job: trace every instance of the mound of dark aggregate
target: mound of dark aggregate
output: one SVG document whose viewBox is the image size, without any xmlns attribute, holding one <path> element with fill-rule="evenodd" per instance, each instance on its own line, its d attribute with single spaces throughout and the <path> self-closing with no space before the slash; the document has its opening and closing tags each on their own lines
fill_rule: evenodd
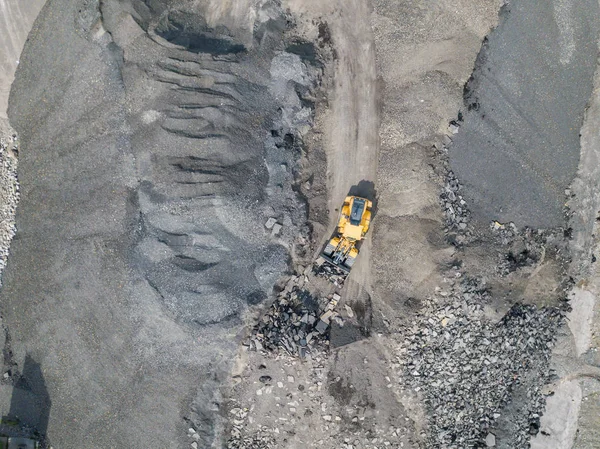
<svg viewBox="0 0 600 449">
<path fill-rule="evenodd" d="M 241 438 L 234 438 L 230 439 L 227 443 L 227 449 L 264 449 L 272 447 L 274 443 L 271 437 L 265 436 L 259 436 L 258 435 L 254 436 Z"/>
<path fill-rule="evenodd" d="M 22 55 L 12 91 L 9 112 L 11 123 L 19 134 L 19 179 L 23 191 L 16 223 L 20 234 L 11 247 L 11 261 L 3 277 L 3 324 L 11 330 L 15 354 L 35 353 L 52 403 L 48 435 L 54 447 L 183 447 L 179 426 L 184 417 L 199 433 L 198 447 L 211 447 L 218 437 L 215 425 L 219 385 L 229 374 L 225 361 L 233 360 L 236 344 L 231 337 L 243 325 L 241 316 L 248 307 L 266 299 L 281 275 L 288 270 L 289 253 L 300 237 L 307 239 L 306 205 L 295 189 L 304 133 L 311 129 L 313 113 L 310 97 L 322 71 L 284 48 L 294 33 L 292 23 L 277 1 L 260 2 L 254 22 L 210 15 L 203 2 L 159 0 L 59 0 L 48 2 L 34 27 Z M 262 225 L 271 216 L 281 223 L 278 234 L 267 231 Z M 64 392 L 64 384 L 89 386 L 91 377 L 93 386 Z M 102 410 L 102 426 L 93 410 Z"/>
<path fill-rule="evenodd" d="M 291 356 L 304 358 L 307 354 L 316 350 L 321 351 L 325 349 L 329 342 L 329 333 L 327 327 L 323 329 L 319 328 L 320 317 L 325 310 L 318 300 L 297 285 L 297 277 L 292 277 L 290 282 L 284 291 L 282 291 L 267 311 L 257 322 L 252 331 L 251 336 L 243 343 L 251 350 L 273 352 L 284 352 Z"/>
<path fill-rule="evenodd" d="M 489 294 L 480 283 L 467 279 L 449 294 L 431 299 L 425 306 L 422 315 L 416 321 L 405 346 L 401 351 L 406 362 L 404 370 L 406 385 L 424 398 L 429 420 L 427 447 L 446 448 L 486 447 L 486 441 L 495 440 L 495 428 L 506 406 L 516 399 L 512 393 L 516 391 L 526 391 L 517 398 L 522 402 L 519 412 L 510 417 L 513 432 L 506 447 L 523 448 L 528 447 L 528 439 L 539 425 L 539 418 L 543 412 L 545 401 L 540 389 L 551 377 L 549 360 L 556 330 L 564 320 L 564 311 L 556 308 L 539 309 L 533 306 L 516 304 L 499 322 L 492 322 L 483 315 L 483 307 L 489 299 Z"/>
</svg>

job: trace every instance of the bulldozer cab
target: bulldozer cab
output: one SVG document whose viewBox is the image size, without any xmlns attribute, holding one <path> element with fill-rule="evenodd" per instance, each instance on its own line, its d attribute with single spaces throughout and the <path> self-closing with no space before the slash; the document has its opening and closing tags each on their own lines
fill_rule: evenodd
<svg viewBox="0 0 600 449">
<path fill-rule="evenodd" d="M 353 200 L 352 205 L 350 217 L 350 223 L 355 226 L 360 225 L 363 214 L 365 208 L 366 200 L 362 198 L 355 197 Z"/>
</svg>

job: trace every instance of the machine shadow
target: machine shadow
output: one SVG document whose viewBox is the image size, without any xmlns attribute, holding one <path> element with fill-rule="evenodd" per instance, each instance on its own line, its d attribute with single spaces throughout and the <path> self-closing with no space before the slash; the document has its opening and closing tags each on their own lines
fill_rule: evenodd
<svg viewBox="0 0 600 449">
<path fill-rule="evenodd" d="M 32 429 L 31 436 L 41 443 L 41 447 L 46 447 L 46 437 L 49 420 L 51 405 L 51 401 L 40 365 L 28 354 L 25 358 L 21 374 L 15 382 L 11 398 L 10 408 L 7 416 L 2 417 L 2 422 L 14 422 L 20 429 Z M 9 438 L 9 448 L 11 446 Z M 26 445 L 22 447 L 30 447 Z"/>
<path fill-rule="evenodd" d="M 356 196 L 360 197 L 365 198 L 372 202 L 371 215 L 371 220 L 373 220 L 377 213 L 377 192 L 375 188 L 375 182 L 366 180 L 361 180 L 358 184 L 351 186 L 349 190 L 348 196 Z"/>
</svg>

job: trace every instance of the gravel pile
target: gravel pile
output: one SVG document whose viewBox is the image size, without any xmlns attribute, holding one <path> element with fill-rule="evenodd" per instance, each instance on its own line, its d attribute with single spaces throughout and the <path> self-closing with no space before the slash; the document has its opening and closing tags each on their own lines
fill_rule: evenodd
<svg viewBox="0 0 600 449">
<path fill-rule="evenodd" d="M 463 245 L 468 243 L 474 239 L 474 233 L 471 224 L 471 213 L 467 207 L 467 203 L 462 194 L 463 188 L 455 174 L 450 168 L 448 157 L 449 150 L 448 147 L 453 141 L 446 135 L 443 145 L 437 144 L 433 146 L 436 152 L 436 158 L 441 162 L 440 181 L 443 186 L 439 198 L 439 202 L 444 214 L 444 230 L 450 242 L 456 245 Z M 450 128 L 455 127 L 458 131 L 457 122 L 452 122 Z"/>
<path fill-rule="evenodd" d="M 535 232 L 527 228 L 518 234 L 516 229 L 499 229 L 498 231 L 503 242 L 507 240 L 506 246 L 510 245 L 509 251 L 502 255 L 497 265 L 497 270 L 500 276 L 505 276 L 521 268 L 534 265 L 544 257 L 547 240 L 542 230 Z M 498 228 L 498 222 L 491 225 Z M 511 231 L 515 233 L 510 235 Z"/>
<path fill-rule="evenodd" d="M 499 258 L 496 268 L 498 274 L 503 277 L 524 267 L 532 267 L 543 262 L 544 260 L 555 259 L 563 266 L 569 263 L 570 257 L 567 248 L 568 242 L 567 238 L 568 232 L 561 229 L 553 230 L 546 230 L 526 228 L 518 230 L 513 223 L 503 224 L 493 221 L 490 225 L 491 234 L 503 248 L 498 254 Z M 562 284 L 563 289 L 568 287 L 569 281 L 565 278 Z"/>
<path fill-rule="evenodd" d="M 423 396 L 429 417 L 428 448 L 494 447 L 495 443 L 494 428 L 515 389 L 525 387 L 527 391 L 524 408 L 526 416 L 517 416 L 510 447 L 525 448 L 531 432 L 536 433 L 545 402 L 540 389 L 549 377 L 548 363 L 555 331 L 565 316 L 559 309 L 538 309 L 532 306 L 515 305 L 499 323 L 491 322 L 484 317 L 482 307 L 490 297 L 483 286 L 472 280 L 465 280 L 451 292 L 439 291 L 439 296 L 428 302 L 421 317 L 415 322 L 406 344 L 400 351 L 400 359 L 405 361 L 403 376 L 408 386 Z"/>
<path fill-rule="evenodd" d="M 245 437 L 232 437 L 227 443 L 227 449 L 265 449 L 274 447 L 274 442 L 272 438 L 268 436 L 257 436 Z"/>
<path fill-rule="evenodd" d="M 499 241 L 503 245 L 507 245 L 511 243 L 515 238 L 518 234 L 518 230 L 515 224 L 511 222 L 512 223 L 503 224 L 493 220 L 490 224 L 489 228 L 491 232 Z"/>
<path fill-rule="evenodd" d="M 304 358 L 306 354 L 318 350 L 323 350 L 328 343 L 329 333 L 324 331 L 320 331 L 318 326 L 320 321 L 319 311 L 320 307 L 319 302 L 306 291 L 298 287 L 298 277 L 292 279 L 286 288 L 278 297 L 254 328 L 250 338 L 245 341 L 244 345 L 248 346 L 250 350 L 261 351 L 285 351 L 288 355 Z"/>
<path fill-rule="evenodd" d="M 329 331 L 332 321 L 342 325 L 344 320 L 335 309 L 340 298 L 338 294 L 333 294 L 326 298 L 314 298 L 304 286 L 308 286 L 310 272 L 331 282 L 337 287 L 341 288 L 348 274 L 338 268 L 327 263 L 321 257 L 312 267 L 308 267 L 304 273 L 290 278 L 282 291 L 267 311 L 253 328 L 251 335 L 243 344 L 251 350 L 276 352 L 283 351 L 291 356 L 303 358 L 310 352 L 325 350 L 329 344 Z"/>
<path fill-rule="evenodd" d="M 264 449 L 274 447 L 274 440 L 269 436 L 267 431 L 263 432 L 259 435 L 245 436 L 243 434 L 244 426 L 245 426 L 249 411 L 247 408 L 241 408 L 237 407 L 229 410 L 230 422 L 232 425 L 231 436 L 227 443 L 227 449 Z"/>
<path fill-rule="evenodd" d="M 454 232 L 458 232 L 470 235 L 470 231 L 467 226 L 471 219 L 471 215 L 467 207 L 467 203 L 459 192 L 462 190 L 462 186 L 452 171 L 448 170 L 446 177 L 446 181 L 443 189 L 440 195 L 440 202 L 445 212 L 445 230 L 447 233 Z"/>
<path fill-rule="evenodd" d="M 17 160 L 14 155 L 18 153 L 17 137 L 14 135 L 10 137 L 0 137 L 0 273 L 4 270 L 8 256 L 10 243 L 16 232 L 15 223 L 15 213 L 19 198 L 19 186 L 17 178 Z"/>
</svg>

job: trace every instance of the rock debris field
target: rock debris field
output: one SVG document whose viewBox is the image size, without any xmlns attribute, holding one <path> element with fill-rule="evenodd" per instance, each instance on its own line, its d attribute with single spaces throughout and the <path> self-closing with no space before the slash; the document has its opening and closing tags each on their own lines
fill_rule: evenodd
<svg viewBox="0 0 600 449">
<path fill-rule="evenodd" d="M 439 288 L 422 306 L 409 327 L 391 337 L 394 357 L 389 364 L 392 375 L 386 376 L 387 388 L 397 389 L 401 395 L 422 399 L 428 420 L 421 434 L 412 438 L 410 447 L 441 448 L 527 447 L 529 438 L 540 431 L 540 416 L 544 413 L 545 399 L 541 386 L 555 379 L 549 363 L 556 332 L 563 323 L 569 307 L 565 301 L 554 307 L 540 307 L 517 303 L 498 321 L 491 319 L 487 310 L 493 301 L 485 279 L 468 278 L 457 266 L 447 272 L 446 288 Z M 305 405 L 304 414 L 313 414 L 323 399 L 318 393 L 327 382 L 328 359 L 334 357 L 329 340 L 329 323 L 335 321 L 342 326 L 352 311 L 338 305 L 339 296 L 335 294 L 323 299 L 314 298 L 307 290 L 313 276 L 324 276 L 331 282 L 339 282 L 339 275 L 315 265 L 302 275 L 293 276 L 244 342 L 245 348 L 255 355 L 258 366 L 256 398 L 278 394 L 302 369 L 296 363 L 304 360 L 308 363 L 311 382 L 296 393 L 287 395 L 292 422 L 299 406 L 296 394 L 304 394 L 305 388 L 316 393 L 307 397 L 318 403 Z M 239 449 L 278 447 L 272 433 L 279 434 L 280 429 L 259 425 L 250 433 L 258 408 L 253 401 L 245 404 L 234 402 L 230 410 L 232 430 L 228 447 Z M 387 447 L 394 441 L 403 448 L 411 426 L 393 428 L 385 438 L 351 439 L 339 447 L 366 448 Z M 335 416 L 322 401 L 321 419 L 332 426 L 346 420 L 357 423 L 365 419 L 356 409 L 347 417 Z M 490 225 L 490 231 L 506 245 L 518 235 L 513 226 Z M 293 375 L 274 376 L 263 362 L 274 359 L 284 364 Z M 538 243 L 529 229 L 522 233 L 531 241 L 532 254 Z M 504 433 L 502 446 L 496 444 L 496 435 Z M 287 418 L 280 417 L 271 423 L 287 424 Z M 500 275 L 506 275 L 502 262 L 499 267 Z"/>
<path fill-rule="evenodd" d="M 322 278 L 341 290 L 347 276 L 319 260 L 301 273 L 291 276 L 274 301 L 259 318 L 243 344 L 256 370 L 253 394 L 234 394 L 229 411 L 230 439 L 227 447 L 240 449 L 281 447 L 281 434 L 295 432 L 300 422 L 315 413 L 321 414 L 314 426 L 337 443 L 325 439 L 318 440 L 327 447 L 360 448 L 407 447 L 462 449 L 467 448 L 528 448 L 530 438 L 540 432 L 540 418 L 544 412 L 546 397 L 541 388 L 556 378 L 549 364 L 557 330 L 564 324 L 569 305 L 562 299 L 550 306 L 540 306 L 516 300 L 500 315 L 491 312 L 496 306 L 497 294 L 485 276 L 474 276 L 458 261 L 444 273 L 444 283 L 422 302 L 409 324 L 390 334 L 386 344 L 392 356 L 385 368 L 368 366 L 374 374 L 384 372 L 385 388 L 397 395 L 423 404 L 424 423 L 400 419 L 386 429 L 376 420 L 375 431 L 351 435 L 347 424 L 357 423 L 364 426 L 364 409 L 345 409 L 335 402 L 330 412 L 331 397 L 322 393 L 326 386 L 334 385 L 332 361 L 340 356 L 330 342 L 330 325 L 342 326 L 350 322 L 355 313 L 337 293 L 321 296 L 312 294 L 311 284 Z M 488 227 L 472 222 L 471 213 L 462 194 L 463 187 L 448 165 L 448 145 L 447 141 L 436 153 L 441 166 L 439 203 L 445 218 L 443 231 L 449 244 L 466 249 L 484 245 L 488 253 L 498 253 L 490 269 L 496 281 L 516 276 L 529 276 L 529 270 L 543 263 L 545 254 L 561 244 L 560 232 L 517 228 L 513 223 L 491 222 Z M 300 372 L 310 381 L 298 391 L 288 389 Z M 273 408 L 283 407 L 286 400 L 288 414 L 269 416 Z M 460 126 L 453 121 L 450 131 L 455 135 Z"/>
<path fill-rule="evenodd" d="M 515 390 L 526 389 L 526 405 L 523 416 L 514 417 L 512 442 L 506 447 L 526 447 L 530 435 L 536 434 L 539 429 L 539 417 L 543 413 L 544 401 L 540 386 L 551 377 L 548 363 L 556 330 L 564 319 L 564 310 L 551 308 L 539 310 L 532 306 L 514 305 L 500 322 L 495 323 L 485 317 L 482 305 L 490 301 L 484 285 L 471 278 L 459 282 L 451 289 L 438 291 L 434 298 L 426 304 L 421 316 L 413 323 L 412 334 L 398 351 L 399 359 L 403 361 L 405 385 L 423 396 L 430 418 L 429 425 L 428 448 L 495 447 L 494 427 L 502 415 L 502 410 Z"/>
<path fill-rule="evenodd" d="M 329 325 L 334 321 L 343 326 L 344 319 L 334 310 L 340 299 L 340 294 L 334 293 L 325 298 L 316 298 L 307 290 L 303 289 L 304 285 L 309 283 L 309 274 L 326 278 L 336 286 L 342 286 L 347 275 L 335 267 L 324 264 L 321 262 L 312 267 L 307 268 L 304 274 L 291 277 L 283 290 L 268 310 L 259 320 L 253 329 L 252 336 L 243 344 L 253 351 L 284 351 L 291 356 L 298 356 L 303 359 L 309 351 L 322 350 L 328 345 Z"/>
</svg>

